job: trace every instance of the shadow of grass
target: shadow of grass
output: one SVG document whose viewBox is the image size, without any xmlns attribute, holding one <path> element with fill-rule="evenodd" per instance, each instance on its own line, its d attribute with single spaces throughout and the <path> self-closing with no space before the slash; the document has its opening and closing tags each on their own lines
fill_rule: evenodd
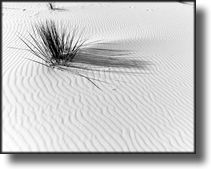
<svg viewBox="0 0 211 169">
<path fill-rule="evenodd" d="M 81 49 L 78 56 L 73 60 L 75 63 L 79 63 L 88 65 L 104 67 L 121 68 L 132 68 L 145 69 L 149 64 L 150 66 L 150 62 L 141 60 L 139 56 L 139 58 L 137 58 L 133 55 L 137 53 L 128 50 L 116 49 L 112 46 L 115 46 L 115 43 L 111 43 L 107 42 L 109 43 L 103 43 L 95 44 L 95 46 L 93 46 Z"/>
<path fill-rule="evenodd" d="M 105 72 L 120 73 L 135 73 L 133 74 L 142 73 L 140 70 L 144 70 L 149 69 L 149 66 L 152 65 L 152 62 L 143 60 L 142 61 L 141 56 L 138 55 L 138 52 L 127 49 L 121 49 L 121 44 L 126 42 L 120 41 L 116 42 L 96 43 L 90 46 L 91 45 L 89 45 L 81 49 L 77 56 L 73 59 L 72 65 L 80 65 L 79 68 L 87 68 L 90 70 L 97 71 L 101 70 Z"/>
</svg>

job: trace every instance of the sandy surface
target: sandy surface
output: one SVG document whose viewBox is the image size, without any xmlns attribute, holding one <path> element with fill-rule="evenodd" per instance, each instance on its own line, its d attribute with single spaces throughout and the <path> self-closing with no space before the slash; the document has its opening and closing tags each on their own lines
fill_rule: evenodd
<svg viewBox="0 0 211 169">
<path fill-rule="evenodd" d="M 57 7 L 66 9 L 59 11 L 49 11 L 45 3 L 3 3 L 3 67 L 2 71 L 3 79 L 3 151 L 34 151 L 85 152 L 89 151 L 96 152 L 132 152 L 146 152 L 193 151 L 194 136 L 193 85 L 193 8 L 192 4 L 169 3 L 56 3 Z M 84 75 L 103 81 L 95 81 L 100 90 L 91 83 L 87 79 L 68 72 L 52 70 L 24 58 L 35 58 L 32 54 L 24 50 L 17 50 L 9 47 L 27 48 L 16 35 L 27 37 L 31 23 L 51 17 L 54 21 L 62 21 L 66 26 L 77 25 L 79 29 L 85 28 L 85 35 L 91 40 L 103 40 L 103 43 L 94 44 L 94 47 L 119 50 L 127 50 L 132 51 L 129 55 L 119 56 L 111 56 L 116 58 L 114 66 L 109 67 L 113 61 L 102 64 L 99 59 L 108 57 L 108 53 L 100 53 L 94 60 L 90 60 L 90 67 L 96 66 L 102 71 L 82 71 Z M 115 66 L 116 62 L 120 62 L 119 66 Z"/>
</svg>

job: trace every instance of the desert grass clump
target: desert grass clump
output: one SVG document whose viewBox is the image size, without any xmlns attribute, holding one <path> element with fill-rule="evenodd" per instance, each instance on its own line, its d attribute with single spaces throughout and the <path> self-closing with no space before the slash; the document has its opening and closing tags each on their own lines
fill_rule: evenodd
<svg viewBox="0 0 211 169">
<path fill-rule="evenodd" d="M 37 58 L 42 60 L 43 62 L 28 58 L 27 59 L 29 60 L 48 67 L 51 68 L 56 68 L 56 69 L 64 71 L 64 70 L 69 71 L 82 77 L 87 79 L 88 80 L 98 88 L 101 89 L 91 80 L 95 80 L 99 81 L 99 80 L 92 78 L 90 78 L 78 72 L 72 71 L 68 68 L 87 70 L 89 70 L 89 69 L 78 66 L 73 63 L 75 58 L 79 55 L 81 48 L 89 44 L 89 43 L 84 44 L 87 40 L 88 39 L 83 40 L 81 36 L 83 32 L 79 33 L 77 31 L 77 27 L 74 27 L 71 32 L 71 30 L 68 30 L 61 26 L 62 25 L 58 26 L 57 27 L 55 22 L 51 20 L 49 22 L 48 20 L 44 22 L 39 22 L 39 23 L 32 26 L 33 33 L 29 33 L 30 40 L 23 38 L 19 36 L 19 37 L 22 41 L 28 48 L 27 50 L 37 57 Z"/>
<path fill-rule="evenodd" d="M 55 9 L 55 5 L 52 3 L 48 3 L 48 7 L 50 10 L 54 10 Z"/>
<path fill-rule="evenodd" d="M 50 2 L 46 4 L 48 5 L 47 6 L 50 11 L 65 11 L 65 9 L 56 7 L 55 3 Z"/>
<path fill-rule="evenodd" d="M 24 39 L 20 37 L 20 38 L 25 44 L 29 49 L 30 52 L 40 59 L 44 61 L 44 63 L 39 62 L 35 60 L 29 59 L 31 60 L 49 67 L 55 68 L 56 67 L 70 67 L 73 60 L 78 54 L 81 48 L 87 40 L 82 40 L 81 35 L 76 33 L 76 28 L 74 28 L 72 32 L 67 32 L 67 29 L 65 29 L 61 26 L 62 27 L 57 27 L 55 23 L 56 22 L 49 20 L 51 21 L 48 21 L 42 22 L 33 26 L 32 25 L 33 33 L 34 34 L 30 33 L 29 34 L 31 40 Z M 78 37 L 75 36 L 78 35 Z"/>
</svg>

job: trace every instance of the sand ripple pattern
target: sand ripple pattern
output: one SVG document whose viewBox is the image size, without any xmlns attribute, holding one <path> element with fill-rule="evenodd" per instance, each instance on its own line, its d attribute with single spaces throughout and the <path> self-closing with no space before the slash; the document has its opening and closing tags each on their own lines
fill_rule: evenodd
<svg viewBox="0 0 211 169">
<path fill-rule="evenodd" d="M 59 12 L 50 12 L 42 5 L 38 8 L 33 9 L 31 5 L 24 6 L 24 10 L 13 11 L 7 3 L 3 3 L 3 60 L 3 151 L 42 152 L 152 152 L 193 151 L 193 121 L 194 117 L 193 106 L 193 31 L 191 25 L 193 21 L 193 8 L 188 5 L 182 5 L 178 3 L 116 3 L 112 4 L 106 3 L 96 3 L 85 5 L 78 5 L 68 6 L 67 10 Z M 68 72 L 49 69 L 25 59 L 27 57 L 34 57 L 30 53 L 24 50 L 16 50 L 9 47 L 26 48 L 17 37 L 18 33 L 26 37 L 31 22 L 39 20 L 43 18 L 52 18 L 85 28 L 85 34 L 94 40 L 102 39 L 106 42 L 100 45 L 105 48 L 123 50 L 127 49 L 135 52 L 125 57 L 144 65 L 132 68 L 124 68 L 115 67 L 111 69 L 101 66 L 102 70 L 110 71 L 82 71 L 85 75 L 105 82 L 94 81 L 102 90 L 98 89 L 86 79 Z M 114 72 L 122 69 L 120 73 Z"/>
</svg>

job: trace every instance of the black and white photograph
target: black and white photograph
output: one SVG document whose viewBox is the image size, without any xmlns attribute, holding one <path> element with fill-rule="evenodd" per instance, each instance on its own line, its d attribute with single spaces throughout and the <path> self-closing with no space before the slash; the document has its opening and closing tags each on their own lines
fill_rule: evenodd
<svg viewBox="0 0 211 169">
<path fill-rule="evenodd" d="M 3 153 L 195 153 L 195 146 L 194 74 L 194 2 L 189 1 L 161 2 L 70 2 L 49 1 L 38 2 L 2 2 L 2 93 L 2 143 L 1 147 Z"/>
</svg>

